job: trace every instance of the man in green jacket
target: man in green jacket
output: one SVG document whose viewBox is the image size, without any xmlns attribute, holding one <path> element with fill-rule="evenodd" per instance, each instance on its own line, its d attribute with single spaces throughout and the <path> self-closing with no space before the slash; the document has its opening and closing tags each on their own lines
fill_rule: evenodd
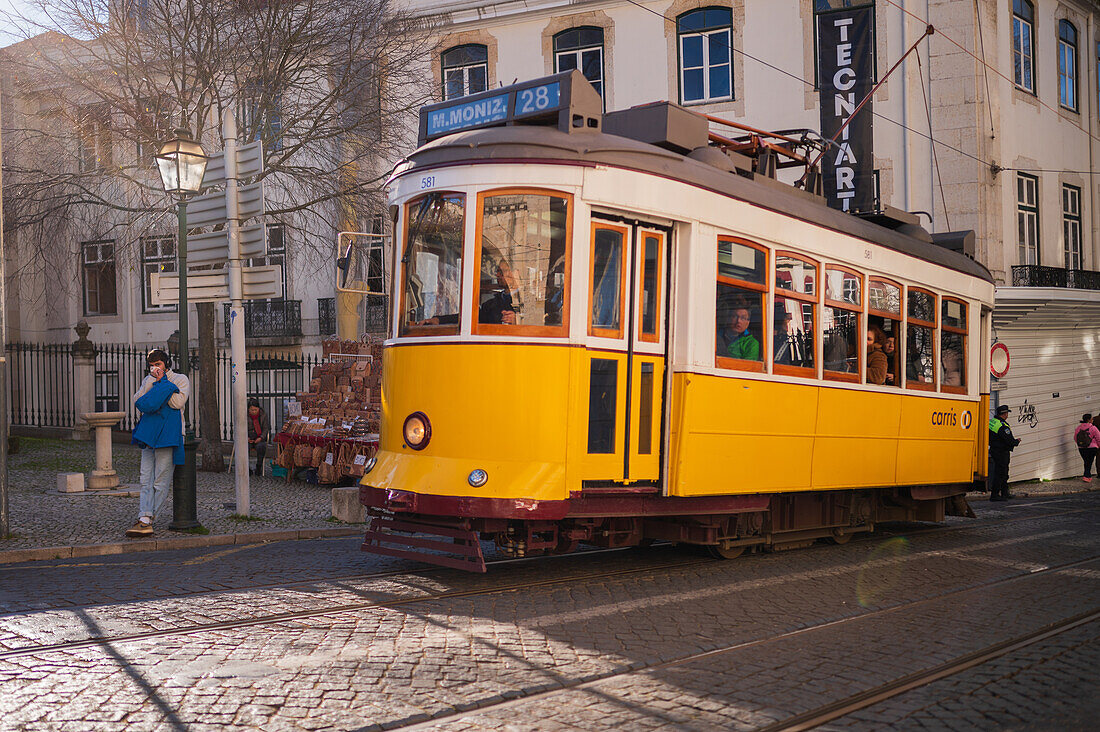
<svg viewBox="0 0 1100 732">
<path fill-rule="evenodd" d="M 730 311 L 728 324 L 719 333 L 719 355 L 745 360 L 756 361 L 761 361 L 760 341 L 748 331 L 751 320 L 749 308 L 741 306 L 736 306 Z"/>
</svg>

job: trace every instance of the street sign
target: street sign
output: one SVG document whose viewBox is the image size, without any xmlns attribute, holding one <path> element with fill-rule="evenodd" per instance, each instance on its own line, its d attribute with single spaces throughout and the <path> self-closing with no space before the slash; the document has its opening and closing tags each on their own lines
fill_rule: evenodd
<svg viewBox="0 0 1100 732">
<path fill-rule="evenodd" d="M 252 177 L 260 174 L 263 169 L 263 155 L 262 142 L 259 141 L 236 148 L 237 177 Z M 210 157 L 203 178 L 201 185 L 203 189 L 218 185 L 225 185 L 225 161 L 224 152 Z"/>
<path fill-rule="evenodd" d="M 990 356 L 990 371 L 993 376 L 999 378 L 1004 377 L 1008 372 L 1010 364 L 1010 355 L 1007 346 L 1003 343 L 996 343 L 991 347 Z"/>
<path fill-rule="evenodd" d="M 189 227 L 213 226 L 227 221 L 226 192 L 213 192 L 195 197 L 188 202 L 187 211 L 187 223 Z M 238 188 L 238 216 L 241 220 L 264 215 L 265 208 L 262 182 L 252 185 Z"/>
<path fill-rule="evenodd" d="M 242 267 L 243 300 L 279 298 L 283 296 L 281 266 L 277 265 Z M 229 299 L 229 273 L 227 269 L 188 272 L 187 297 L 188 302 L 220 302 Z M 151 273 L 150 278 L 152 305 L 172 305 L 178 303 L 179 293 L 179 278 L 177 274 Z"/>
<path fill-rule="evenodd" d="M 1005 391 L 1008 387 L 1008 380 L 1003 380 L 996 379 L 991 381 L 990 388 L 990 392 L 996 392 Z"/>
<path fill-rule="evenodd" d="M 190 265 L 227 263 L 229 256 L 228 230 L 207 233 L 189 235 L 187 241 L 187 260 Z M 267 252 L 266 225 L 261 223 L 239 228 L 239 235 L 241 258 L 246 259 L 265 256 Z"/>
</svg>

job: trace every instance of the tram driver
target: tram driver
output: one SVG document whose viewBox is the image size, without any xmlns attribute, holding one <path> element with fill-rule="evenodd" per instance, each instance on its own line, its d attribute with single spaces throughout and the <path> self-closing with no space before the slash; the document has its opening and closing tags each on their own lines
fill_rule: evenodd
<svg viewBox="0 0 1100 732">
<path fill-rule="evenodd" d="M 512 325 L 516 324 L 516 313 L 520 308 L 520 291 L 518 285 L 518 279 L 510 262 L 502 256 L 495 263 L 493 269 L 496 287 L 487 299 L 483 299 L 479 309 L 479 323 Z"/>
<path fill-rule="evenodd" d="M 521 298 L 516 275 L 511 263 L 502 256 L 493 265 L 495 289 L 486 289 L 489 295 L 479 306 L 478 322 L 482 324 L 497 324 L 512 325 L 516 324 L 516 313 L 520 308 Z M 415 324 L 419 325 L 457 324 L 459 320 L 459 313 L 432 316 Z"/>
</svg>

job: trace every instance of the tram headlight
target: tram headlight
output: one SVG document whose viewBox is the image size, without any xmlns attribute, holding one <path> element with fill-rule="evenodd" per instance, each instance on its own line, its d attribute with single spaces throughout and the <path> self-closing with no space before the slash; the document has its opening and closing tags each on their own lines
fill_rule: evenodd
<svg viewBox="0 0 1100 732">
<path fill-rule="evenodd" d="M 403 426 L 403 437 L 406 444 L 411 448 L 417 450 L 421 450 L 425 448 L 431 439 L 431 426 L 427 415 L 422 412 L 418 411 L 409 415 L 405 420 Z"/>
<path fill-rule="evenodd" d="M 364 466 L 364 475 L 370 473 L 376 465 L 376 457 L 370 457 L 367 461 Z"/>
<path fill-rule="evenodd" d="M 488 476 L 486 471 L 482 469 L 476 469 L 471 471 L 468 477 L 468 481 L 469 485 L 476 488 L 485 485 L 488 479 Z"/>
</svg>

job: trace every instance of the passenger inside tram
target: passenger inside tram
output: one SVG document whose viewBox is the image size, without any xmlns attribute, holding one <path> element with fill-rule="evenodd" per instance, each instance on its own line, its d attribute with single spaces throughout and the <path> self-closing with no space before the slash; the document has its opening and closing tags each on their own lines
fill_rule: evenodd
<svg viewBox="0 0 1100 732">
<path fill-rule="evenodd" d="M 786 309 L 782 309 L 777 299 L 775 314 L 774 347 L 774 363 L 782 365 L 795 365 L 795 353 L 797 345 L 795 334 L 791 333 L 791 315 Z"/>
<path fill-rule="evenodd" d="M 757 334 L 759 330 L 759 309 L 743 299 L 721 292 L 722 288 L 736 292 L 736 288 L 724 288 L 720 286 L 718 308 L 717 355 L 749 361 L 762 361 L 761 341 Z"/>
<path fill-rule="evenodd" d="M 896 347 L 896 336 L 892 335 L 887 335 L 884 342 L 883 351 L 887 358 L 887 371 L 886 384 L 891 385 L 898 385 L 897 372 L 897 363 L 898 355 Z"/>
<path fill-rule="evenodd" d="M 869 325 L 866 334 L 866 350 L 867 362 L 866 383 L 880 385 L 885 384 L 888 371 L 888 361 L 883 348 L 885 337 L 881 328 L 876 325 Z"/>
</svg>

